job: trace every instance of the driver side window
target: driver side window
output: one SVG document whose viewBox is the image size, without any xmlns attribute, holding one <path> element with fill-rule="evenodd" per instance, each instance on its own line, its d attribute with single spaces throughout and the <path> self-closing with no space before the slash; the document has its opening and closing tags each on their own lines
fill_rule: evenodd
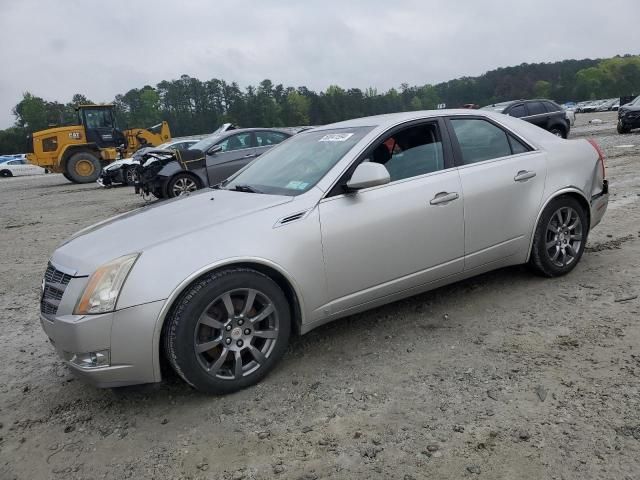
<svg viewBox="0 0 640 480">
<path fill-rule="evenodd" d="M 444 155 L 441 137 L 437 123 L 433 122 L 409 127 L 386 136 L 380 144 L 375 148 L 370 156 L 369 161 L 383 164 L 389 171 L 391 182 L 422 175 L 444 169 Z"/>
<path fill-rule="evenodd" d="M 252 133 L 250 132 L 233 135 L 218 144 L 222 147 L 221 152 L 226 152 L 243 149 L 250 148 L 252 147 L 251 143 L 252 143 L 251 139 Z"/>
</svg>

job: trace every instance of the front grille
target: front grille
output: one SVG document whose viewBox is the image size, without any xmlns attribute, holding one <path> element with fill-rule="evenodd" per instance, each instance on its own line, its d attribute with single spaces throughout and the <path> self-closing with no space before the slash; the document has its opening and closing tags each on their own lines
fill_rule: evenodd
<svg viewBox="0 0 640 480">
<path fill-rule="evenodd" d="M 46 270 L 44 277 L 43 288 L 41 300 L 41 312 L 45 317 L 50 318 L 54 316 L 57 312 L 59 304 L 66 288 L 72 277 L 72 276 L 64 273 L 56 269 L 53 265 L 49 264 Z"/>
</svg>

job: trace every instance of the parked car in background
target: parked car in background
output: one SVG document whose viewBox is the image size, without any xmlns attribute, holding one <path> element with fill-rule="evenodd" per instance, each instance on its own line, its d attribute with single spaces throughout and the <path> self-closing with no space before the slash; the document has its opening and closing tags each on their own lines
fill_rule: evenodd
<svg viewBox="0 0 640 480">
<path fill-rule="evenodd" d="M 97 183 L 105 187 L 109 187 L 115 184 L 133 185 L 135 180 L 136 172 L 136 168 L 139 164 L 142 153 L 151 147 L 145 147 L 137 152 L 131 157 L 115 161 L 104 167 L 99 178 L 98 177 Z M 156 149 L 186 150 L 203 138 L 199 136 L 197 137 L 181 138 L 177 138 L 156 147 L 150 148 Z"/>
<path fill-rule="evenodd" d="M 572 127 L 573 127 L 575 123 L 576 114 L 575 113 L 575 105 L 572 107 L 568 107 L 564 104 L 562 107 L 565 113 L 566 118 L 571 128 Z"/>
<path fill-rule="evenodd" d="M 16 158 L 13 156 L 5 160 L 0 159 L 0 177 L 7 177 L 27 175 L 38 175 L 47 173 L 47 171 L 43 168 L 29 163 L 26 159 L 19 156 Z"/>
<path fill-rule="evenodd" d="M 138 189 L 146 193 L 150 193 L 159 198 L 170 198 L 191 193 L 202 188 L 220 183 L 262 154 L 293 135 L 292 131 L 281 129 L 254 128 L 227 130 L 210 136 L 193 145 L 190 149 L 170 155 L 154 150 L 145 155 L 156 160 L 142 164 L 139 170 Z"/>
<path fill-rule="evenodd" d="M 304 334 L 325 323 L 495 269 L 525 263 L 542 276 L 557 277 L 571 272 L 583 255 L 590 230 L 602 220 L 609 198 L 603 155 L 596 143 L 583 139 L 566 141 L 517 118 L 488 112 L 463 109 L 398 113 L 351 120 L 299 133 L 260 157 L 213 190 L 116 217 L 80 231 L 52 253 L 43 281 L 40 308 L 41 325 L 64 363 L 79 377 L 102 388 L 161 381 L 163 358 L 190 385 L 207 393 L 229 393 L 259 382 L 284 355 L 292 331 Z M 333 368 L 349 368 L 337 362 Z"/>
<path fill-rule="evenodd" d="M 617 129 L 618 133 L 623 134 L 629 133 L 633 129 L 640 128 L 640 95 L 630 102 L 619 107 L 618 112 L 618 118 Z"/>
<path fill-rule="evenodd" d="M 610 99 L 602 101 L 598 106 L 597 104 L 596 111 L 600 112 L 611 111 L 612 107 L 616 103 L 617 99 Z"/>
<path fill-rule="evenodd" d="M 570 131 L 571 123 L 562 107 L 550 100 L 544 99 L 535 99 L 533 100 L 520 100 L 504 102 L 483 107 L 482 109 L 501 113 L 524 120 L 540 127 L 562 138 L 567 138 Z"/>
</svg>

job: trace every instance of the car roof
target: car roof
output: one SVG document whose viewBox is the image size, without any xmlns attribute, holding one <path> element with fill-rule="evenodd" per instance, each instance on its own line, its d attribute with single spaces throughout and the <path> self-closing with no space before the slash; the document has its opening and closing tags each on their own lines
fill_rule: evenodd
<svg viewBox="0 0 640 480">
<path fill-rule="evenodd" d="M 213 136 L 220 138 L 226 138 L 236 134 L 241 133 L 261 131 L 269 131 L 281 133 L 291 136 L 293 135 L 293 132 L 284 129 L 274 128 L 268 128 L 241 128 L 230 130 L 225 131 L 217 134 L 211 134 L 204 137 L 202 139 L 209 138 Z"/>
<path fill-rule="evenodd" d="M 491 118 L 500 118 L 499 114 L 488 111 L 464 109 L 442 109 L 440 110 L 426 110 L 394 113 L 358 118 L 326 125 L 312 129 L 312 131 L 319 131 L 332 129 L 358 127 L 377 127 L 390 126 L 408 121 L 425 118 L 431 118 L 455 115 L 458 116 L 483 116 Z"/>
</svg>

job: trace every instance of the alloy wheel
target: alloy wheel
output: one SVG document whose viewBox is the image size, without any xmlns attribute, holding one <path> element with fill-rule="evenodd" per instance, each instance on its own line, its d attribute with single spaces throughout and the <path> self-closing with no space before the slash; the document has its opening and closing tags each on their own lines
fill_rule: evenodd
<svg viewBox="0 0 640 480">
<path fill-rule="evenodd" d="M 186 177 L 181 177 L 176 180 L 173 185 L 172 190 L 174 196 L 179 196 L 183 195 L 188 194 L 197 190 L 198 188 L 196 183 L 193 179 Z"/>
<path fill-rule="evenodd" d="M 555 266 L 563 268 L 571 264 L 575 261 L 579 254 L 583 239 L 583 227 L 578 212 L 571 207 L 564 206 L 554 212 L 549 221 L 547 227 L 545 241 L 545 249 L 550 260 Z"/>
<path fill-rule="evenodd" d="M 127 183 L 131 184 L 135 183 L 137 176 L 137 174 L 134 168 L 127 168 L 125 172 L 125 178 L 127 182 Z"/>
<path fill-rule="evenodd" d="M 277 312 L 271 299 L 264 293 L 254 289 L 236 289 L 222 294 L 209 304 L 199 318 L 194 333 L 194 351 L 201 366 L 210 375 L 223 380 L 235 380 L 252 373 L 261 367 L 273 352 L 278 335 L 279 323 Z"/>
</svg>

